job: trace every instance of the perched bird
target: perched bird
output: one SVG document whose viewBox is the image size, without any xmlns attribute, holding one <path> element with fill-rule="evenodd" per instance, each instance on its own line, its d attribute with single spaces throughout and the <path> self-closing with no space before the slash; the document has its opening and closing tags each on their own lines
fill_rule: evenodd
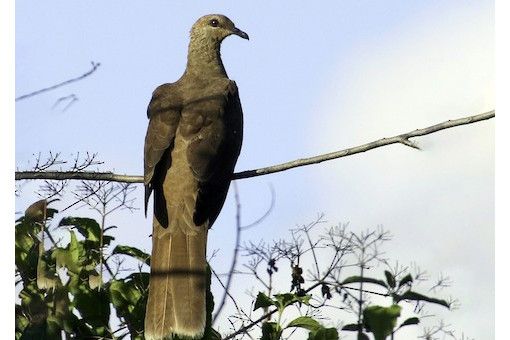
<svg viewBox="0 0 510 340">
<path fill-rule="evenodd" d="M 206 320 L 206 247 L 208 230 L 216 219 L 224 203 L 242 143 L 243 124 L 242 111 L 236 83 L 228 78 L 220 56 L 220 44 L 226 36 L 235 35 L 248 40 L 248 35 L 236 27 L 230 19 L 222 15 L 214 14 L 201 17 L 191 28 L 186 70 L 178 81 L 160 86 L 155 89 L 147 111 L 149 123 L 145 139 L 144 157 L 145 207 L 146 214 L 149 196 L 154 192 L 154 211 L 152 241 L 151 273 L 145 323 L 145 339 L 171 338 L 173 334 L 195 338 L 203 336 Z"/>
</svg>

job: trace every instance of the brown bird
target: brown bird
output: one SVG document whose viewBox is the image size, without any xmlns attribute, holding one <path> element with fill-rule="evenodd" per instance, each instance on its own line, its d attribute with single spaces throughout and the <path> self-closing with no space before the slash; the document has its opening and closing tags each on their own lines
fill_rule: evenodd
<svg viewBox="0 0 510 340">
<path fill-rule="evenodd" d="M 192 27 L 189 46 L 186 70 L 178 81 L 160 86 L 154 91 L 147 113 L 150 120 L 145 140 L 144 157 L 145 209 L 150 195 L 154 190 L 154 210 L 150 283 L 145 322 L 145 339 L 160 339 L 180 335 L 196 338 L 203 336 L 206 320 L 206 247 L 208 230 L 216 219 L 224 203 L 242 143 L 242 111 L 236 83 L 228 78 L 220 56 L 220 45 L 224 38 L 233 34 L 249 40 L 247 33 L 238 29 L 230 19 L 222 15 L 215 14 L 201 17 Z"/>
</svg>

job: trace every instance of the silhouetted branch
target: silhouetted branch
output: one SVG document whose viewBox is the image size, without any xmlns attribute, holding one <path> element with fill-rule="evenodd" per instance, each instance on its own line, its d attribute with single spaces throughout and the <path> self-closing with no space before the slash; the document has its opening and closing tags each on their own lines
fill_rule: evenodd
<svg viewBox="0 0 510 340">
<path fill-rule="evenodd" d="M 233 179 L 241 179 L 265 175 L 288 170 L 294 168 L 323 162 L 364 152 L 380 147 L 398 143 L 418 149 L 420 148 L 408 139 L 410 138 L 419 137 L 437 132 L 446 129 L 490 119 L 495 117 L 495 111 L 493 110 L 488 112 L 453 120 L 449 120 L 438 124 L 388 138 L 384 138 L 358 146 L 330 153 L 292 161 L 272 166 L 239 172 L 233 175 Z M 109 172 L 96 172 L 54 171 L 17 171 L 15 174 L 15 180 L 33 180 L 37 179 L 58 180 L 84 180 L 103 181 L 133 183 L 143 183 L 143 176 L 131 175 L 122 175 Z"/>
<path fill-rule="evenodd" d="M 73 78 L 46 88 L 41 89 L 15 98 L 15 101 L 18 101 L 29 98 L 42 93 L 53 90 L 55 89 L 69 84 L 83 79 L 89 76 L 96 71 L 100 64 L 101 63 L 91 62 L 92 66 L 92 69 L 91 69 L 85 73 L 80 76 Z"/>
</svg>

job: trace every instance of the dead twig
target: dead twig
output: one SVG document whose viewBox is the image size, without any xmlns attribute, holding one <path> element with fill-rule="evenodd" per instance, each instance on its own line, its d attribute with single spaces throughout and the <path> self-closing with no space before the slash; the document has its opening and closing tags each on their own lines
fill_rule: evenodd
<svg viewBox="0 0 510 340">
<path fill-rule="evenodd" d="M 42 93 L 50 91 L 69 84 L 83 79 L 89 76 L 96 71 L 100 64 L 92 61 L 91 63 L 92 67 L 90 70 L 80 76 L 67 80 L 49 87 L 43 88 L 38 90 L 15 98 L 15 101 L 18 101 L 29 98 Z"/>
</svg>

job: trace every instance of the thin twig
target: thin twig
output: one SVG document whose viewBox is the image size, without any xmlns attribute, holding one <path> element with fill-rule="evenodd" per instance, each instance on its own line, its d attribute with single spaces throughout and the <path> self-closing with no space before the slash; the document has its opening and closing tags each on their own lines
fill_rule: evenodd
<svg viewBox="0 0 510 340">
<path fill-rule="evenodd" d="M 239 195 L 236 183 L 233 183 L 236 205 L 236 236 L 234 252 L 224 292 L 222 299 L 216 312 L 213 317 L 212 322 L 214 324 L 221 311 L 223 308 L 226 301 L 226 298 L 229 294 L 229 290 L 235 269 L 238 257 L 238 253 L 240 245 L 241 231 L 241 207 L 240 202 Z"/>
<path fill-rule="evenodd" d="M 270 311 L 262 315 L 262 316 L 243 327 L 232 333 L 224 338 L 222 339 L 225 340 L 231 339 L 233 338 L 239 334 L 246 332 L 248 330 L 259 323 L 260 322 L 269 317 L 278 311 L 278 309 L 274 309 Z M 313 285 L 304 291 L 304 293 L 308 293 L 309 292 L 317 287 L 322 284 L 322 282 L 318 282 Z M 294 301 L 296 302 L 290 303 L 293 304 L 298 301 Z"/>
<path fill-rule="evenodd" d="M 50 91 L 68 84 L 78 81 L 87 77 L 97 70 L 101 63 L 97 63 L 92 61 L 91 63 L 93 68 L 80 76 L 70 79 L 52 86 L 41 89 L 15 98 L 15 101 L 19 101 L 45 92 Z"/>
<path fill-rule="evenodd" d="M 270 174 L 308 165 L 315 164 L 364 152 L 377 148 L 398 143 L 415 148 L 419 148 L 408 139 L 423 136 L 447 129 L 459 126 L 487 120 L 495 117 L 495 111 L 493 110 L 488 112 L 453 120 L 449 120 L 441 123 L 388 138 L 384 138 L 358 146 L 334 152 L 296 160 L 272 166 L 251 170 L 242 171 L 234 174 L 233 179 L 242 179 Z M 144 183 L 143 176 L 131 175 L 123 175 L 107 172 L 43 171 L 17 171 L 15 174 L 15 180 L 53 179 L 54 180 L 88 180 L 133 183 Z"/>
<path fill-rule="evenodd" d="M 271 195 L 271 200 L 270 205 L 266 211 L 263 215 L 253 222 L 247 225 L 241 227 L 242 231 L 253 227 L 259 224 L 269 216 L 269 215 L 272 211 L 274 207 L 275 201 L 275 197 L 276 195 L 273 186 L 269 183 L 269 187 Z"/>
</svg>

